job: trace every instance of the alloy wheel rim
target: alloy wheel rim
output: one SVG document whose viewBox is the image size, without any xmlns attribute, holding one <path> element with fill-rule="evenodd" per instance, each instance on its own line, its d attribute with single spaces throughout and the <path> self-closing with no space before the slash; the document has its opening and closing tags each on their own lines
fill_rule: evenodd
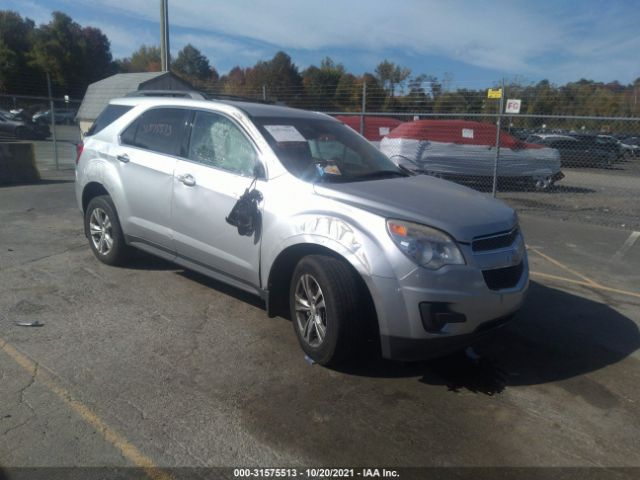
<svg viewBox="0 0 640 480">
<path fill-rule="evenodd" d="M 95 249 L 100 255 L 108 255 L 113 246 L 112 224 L 110 218 L 104 210 L 100 208 L 95 208 L 91 214 L 89 222 L 89 231 L 92 242 Z"/>
<path fill-rule="evenodd" d="M 326 336 L 327 325 L 326 318 L 326 307 L 324 295 L 318 283 L 312 275 L 308 274 L 303 274 L 298 281 L 295 291 L 295 300 L 296 320 L 298 328 L 303 340 L 311 347 L 316 348 L 322 345 Z"/>
</svg>

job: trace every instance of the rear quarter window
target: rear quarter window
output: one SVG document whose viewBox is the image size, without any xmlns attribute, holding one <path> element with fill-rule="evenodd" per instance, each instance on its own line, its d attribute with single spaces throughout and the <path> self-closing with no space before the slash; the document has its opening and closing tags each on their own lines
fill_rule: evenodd
<svg viewBox="0 0 640 480">
<path fill-rule="evenodd" d="M 90 128 L 87 133 L 88 136 L 94 135 L 105 128 L 123 115 L 131 109 L 131 106 L 110 104 L 101 112 Z"/>
</svg>

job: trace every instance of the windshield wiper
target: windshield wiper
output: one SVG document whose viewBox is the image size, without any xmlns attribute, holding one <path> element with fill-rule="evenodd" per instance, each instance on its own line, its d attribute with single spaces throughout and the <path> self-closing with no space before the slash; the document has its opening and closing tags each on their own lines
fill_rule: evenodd
<svg viewBox="0 0 640 480">
<path fill-rule="evenodd" d="M 404 172 L 409 176 L 413 176 L 417 175 L 423 171 L 419 170 L 413 170 L 401 164 L 397 164 L 398 168 Z"/>
<path fill-rule="evenodd" d="M 367 180 L 380 178 L 384 178 L 389 176 L 400 177 L 406 177 L 410 175 L 401 171 L 380 170 L 380 171 L 371 172 L 363 175 L 359 175 L 352 178 L 355 181 Z"/>
</svg>

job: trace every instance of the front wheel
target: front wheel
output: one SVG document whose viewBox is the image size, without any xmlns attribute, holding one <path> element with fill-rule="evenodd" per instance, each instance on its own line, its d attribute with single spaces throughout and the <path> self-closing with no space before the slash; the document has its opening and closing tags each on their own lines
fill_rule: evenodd
<svg viewBox="0 0 640 480">
<path fill-rule="evenodd" d="M 299 342 L 305 353 L 314 361 L 325 366 L 336 365 L 345 360 L 355 346 L 355 332 L 363 314 L 356 275 L 345 262 L 330 256 L 318 255 L 310 255 L 300 260 L 294 272 L 290 287 L 290 311 L 294 329 Z"/>
<path fill-rule="evenodd" d="M 107 194 L 93 198 L 89 203 L 85 215 L 85 231 L 89 240 L 90 246 L 95 256 L 102 262 L 109 265 L 120 265 L 126 262 L 130 256 L 131 248 L 125 243 L 124 236 L 121 229 L 115 207 L 111 199 Z"/>
</svg>

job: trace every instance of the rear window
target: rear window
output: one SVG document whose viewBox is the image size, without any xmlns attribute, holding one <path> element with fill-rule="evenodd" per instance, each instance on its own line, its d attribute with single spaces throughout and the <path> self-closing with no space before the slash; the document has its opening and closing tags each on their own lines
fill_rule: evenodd
<svg viewBox="0 0 640 480">
<path fill-rule="evenodd" d="M 121 105 L 110 105 L 105 108 L 91 126 L 87 133 L 88 136 L 94 135 L 102 130 L 119 118 L 131 109 L 131 106 Z"/>
</svg>

